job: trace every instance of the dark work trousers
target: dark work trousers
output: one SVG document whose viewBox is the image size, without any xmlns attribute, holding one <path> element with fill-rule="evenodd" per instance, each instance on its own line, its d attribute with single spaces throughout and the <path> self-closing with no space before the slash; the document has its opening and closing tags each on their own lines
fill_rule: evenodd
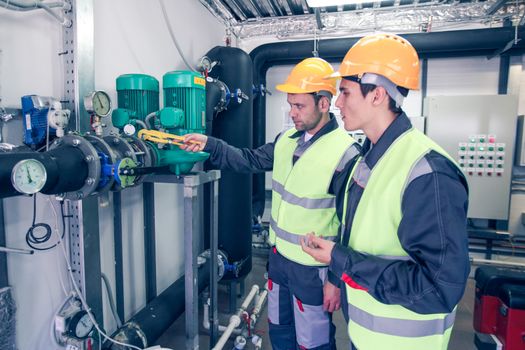
<svg viewBox="0 0 525 350">
<path fill-rule="evenodd" d="M 276 249 L 272 248 L 269 255 L 268 282 L 269 287 L 268 306 L 269 332 L 273 350 L 335 350 L 335 327 L 332 322 L 332 314 L 323 310 L 323 287 L 327 272 L 327 267 L 315 267 L 302 265 L 289 260 L 281 255 Z"/>
</svg>

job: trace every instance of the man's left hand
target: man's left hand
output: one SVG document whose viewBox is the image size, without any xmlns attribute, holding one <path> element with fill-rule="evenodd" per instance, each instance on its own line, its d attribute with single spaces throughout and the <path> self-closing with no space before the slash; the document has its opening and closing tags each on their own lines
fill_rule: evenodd
<svg viewBox="0 0 525 350">
<path fill-rule="evenodd" d="M 341 301 L 340 289 L 328 281 L 327 280 L 323 288 L 323 309 L 328 312 L 333 312 L 339 309 Z"/>
<path fill-rule="evenodd" d="M 301 238 L 301 245 L 303 250 L 317 261 L 325 264 L 329 264 L 331 260 L 331 253 L 335 244 L 334 242 L 330 241 L 317 237 L 314 234 L 310 233 L 305 236 Z"/>
</svg>

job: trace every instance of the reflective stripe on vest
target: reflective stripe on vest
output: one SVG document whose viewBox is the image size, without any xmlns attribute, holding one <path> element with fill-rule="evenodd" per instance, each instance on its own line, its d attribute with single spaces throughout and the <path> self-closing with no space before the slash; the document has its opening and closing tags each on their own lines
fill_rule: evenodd
<svg viewBox="0 0 525 350">
<path fill-rule="evenodd" d="M 291 204 L 297 205 L 307 209 L 312 209 L 335 208 L 335 198 L 322 198 L 318 199 L 310 198 L 299 197 L 285 190 L 284 186 L 273 179 L 272 184 L 272 189 L 281 195 L 281 200 L 285 201 Z"/>
<path fill-rule="evenodd" d="M 299 159 L 293 164 L 293 156 L 297 146 L 297 138 L 290 138 L 297 130 L 292 129 L 285 132 L 276 142 L 274 152 L 274 161 L 272 183 L 272 207 L 270 233 L 270 243 L 275 245 L 281 254 L 290 260 L 309 266 L 324 266 L 324 264 L 316 262 L 312 257 L 302 251 L 299 239 L 311 231 L 328 239 L 333 239 L 337 236 L 340 223 L 335 211 L 335 196 L 328 193 L 329 188 L 333 175 L 340 163 L 346 159 L 351 159 L 358 154 L 358 149 L 352 145 L 356 142 L 342 129 L 337 129 L 322 136 L 306 149 Z"/>
<path fill-rule="evenodd" d="M 362 160 L 347 185 L 346 198 L 348 194 L 348 188 L 353 181 L 364 189 L 355 214 L 350 235 L 349 246 L 362 253 L 390 259 L 408 261 L 410 258 L 399 241 L 397 233 L 402 216 L 401 205 L 403 193 L 410 180 L 414 178 L 413 170 L 420 175 L 428 170 L 419 170 L 414 168 L 426 154 L 433 150 L 451 159 L 444 150 L 420 132 L 412 128 L 396 139 L 371 171 Z M 353 343 L 360 350 L 383 349 L 386 343 L 391 349 L 417 350 L 421 349 L 446 350 L 455 316 L 455 310 L 448 314 L 418 314 L 399 305 L 389 305 L 379 302 L 367 292 L 346 286 L 350 320 L 348 328 Z M 346 213 L 347 197 L 344 201 L 344 212 Z M 369 234 L 374 233 L 373 239 Z"/>
<path fill-rule="evenodd" d="M 445 318 L 437 318 L 433 319 L 419 320 L 381 317 L 373 315 L 368 312 L 349 303 L 348 311 L 349 317 L 353 323 L 354 322 L 371 331 L 388 335 L 404 337 L 423 337 L 435 335 L 443 335 L 447 330 L 453 326 L 455 318 L 456 310 L 451 313 L 446 314 Z"/>
<path fill-rule="evenodd" d="M 300 245 L 300 239 L 305 236 L 302 234 L 296 234 L 280 229 L 272 218 L 270 220 L 270 225 L 271 229 L 275 232 L 276 236 L 288 242 L 298 245 Z M 334 241 L 336 240 L 336 236 L 330 236 L 326 237 L 322 237 L 327 240 Z"/>
</svg>

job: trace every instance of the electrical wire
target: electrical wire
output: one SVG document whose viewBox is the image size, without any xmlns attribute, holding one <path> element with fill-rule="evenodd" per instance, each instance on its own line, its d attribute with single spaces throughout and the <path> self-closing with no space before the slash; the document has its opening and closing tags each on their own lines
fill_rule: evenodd
<svg viewBox="0 0 525 350">
<path fill-rule="evenodd" d="M 167 15 L 167 13 L 163 0 L 159 0 L 160 5 L 161 5 L 163 16 L 165 20 L 165 22 L 168 28 L 169 33 L 176 47 L 178 52 L 188 69 L 194 72 L 196 72 L 195 68 L 191 65 L 188 62 L 175 36 Z"/>
<path fill-rule="evenodd" d="M 102 272 L 101 277 L 105 286 L 111 311 L 114 318 L 119 329 L 122 325 L 122 321 L 121 321 L 119 316 L 116 311 L 115 302 L 114 302 L 112 289 L 107 276 L 103 273 Z"/>
<path fill-rule="evenodd" d="M 104 332 L 101 329 L 98 323 L 92 313 L 91 310 L 79 288 L 77 283 L 73 275 L 73 271 L 71 266 L 65 249 L 64 244 L 60 244 L 64 257 L 72 284 L 77 295 L 81 302 L 83 307 L 97 331 L 101 335 L 106 339 L 113 343 L 121 346 L 130 348 L 138 350 L 144 350 L 133 345 L 117 341 L 110 337 Z M 62 238 L 55 230 L 59 243 L 62 243 L 63 236 Z M 52 207 L 55 216 L 57 216 L 56 209 Z"/>
<path fill-rule="evenodd" d="M 49 241 L 52 235 L 52 231 L 50 226 L 46 223 L 36 223 L 36 210 L 37 204 L 36 193 L 33 196 L 34 205 L 33 206 L 33 215 L 32 224 L 26 233 L 26 242 L 28 246 L 35 250 L 40 251 L 44 251 L 49 250 L 57 246 L 59 244 L 58 240 L 55 244 L 43 248 L 39 246 Z M 64 228 L 61 239 L 64 238 L 65 229 Z M 64 226 L 64 220 L 63 223 Z"/>
</svg>

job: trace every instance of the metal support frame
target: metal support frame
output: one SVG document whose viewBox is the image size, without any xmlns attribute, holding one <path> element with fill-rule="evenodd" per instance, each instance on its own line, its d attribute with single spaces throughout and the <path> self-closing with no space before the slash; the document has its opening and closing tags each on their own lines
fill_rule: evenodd
<svg viewBox="0 0 525 350">
<path fill-rule="evenodd" d="M 156 251 L 155 242 L 156 238 L 155 229 L 155 204 L 154 183 L 143 183 L 143 193 L 144 205 L 143 209 L 144 215 L 144 244 L 145 256 L 146 302 L 148 303 L 154 299 L 157 295 L 156 266 Z"/>
<path fill-rule="evenodd" d="M 211 302 L 210 307 L 210 349 L 218 337 L 217 299 L 218 265 L 217 261 L 218 243 L 218 226 L 217 222 L 218 216 L 217 212 L 218 202 L 218 181 L 220 177 L 220 171 L 215 170 L 204 172 L 198 172 L 183 176 L 176 176 L 169 174 L 148 176 L 144 181 L 159 183 L 176 183 L 184 185 L 184 250 L 185 272 L 185 315 L 186 337 L 186 349 L 191 350 L 199 349 L 198 331 L 199 327 L 198 314 L 198 261 L 200 236 L 202 232 L 199 214 L 199 191 L 205 184 L 209 183 L 211 212 L 210 221 L 210 297 Z"/>
<path fill-rule="evenodd" d="M 70 257 L 72 270 L 75 280 L 84 296 L 86 301 L 95 317 L 99 320 L 103 320 L 100 250 L 99 223 L 98 208 L 98 197 L 90 197 L 80 201 L 66 201 L 68 210 L 70 247 Z"/>
<path fill-rule="evenodd" d="M 9 283 L 8 280 L 7 257 L 7 253 L 0 252 L 0 289 L 7 287 Z M 0 199 L 0 246 L 5 248 L 6 244 L 6 236 L 4 218 L 3 203 L 3 199 Z"/>
<path fill-rule="evenodd" d="M 123 248 L 122 225 L 122 201 L 121 192 L 113 192 L 114 227 L 114 243 L 115 265 L 115 280 L 116 302 L 117 313 L 120 319 L 124 321 L 125 317 L 124 312 L 124 292 L 123 269 Z"/>
<path fill-rule="evenodd" d="M 217 263 L 218 249 L 218 179 L 208 185 L 209 189 L 210 207 L 210 242 L 211 258 L 210 288 L 210 350 L 219 337 L 218 328 L 219 324 L 218 315 L 218 307 L 217 303 L 218 299 L 218 267 Z"/>
<path fill-rule="evenodd" d="M 90 118 L 84 107 L 82 97 L 94 90 L 94 0 L 68 0 L 71 4 L 71 10 L 64 15 L 74 24 L 69 28 L 63 27 L 63 50 L 57 54 L 64 60 L 65 76 L 64 97 L 61 101 L 64 107 L 72 111 L 69 129 L 82 133 L 90 131 Z M 101 324 L 103 319 L 101 272 L 98 197 L 89 197 L 78 201 L 68 201 L 69 231 L 71 254 L 70 258 L 74 276 L 92 312 Z"/>
</svg>

